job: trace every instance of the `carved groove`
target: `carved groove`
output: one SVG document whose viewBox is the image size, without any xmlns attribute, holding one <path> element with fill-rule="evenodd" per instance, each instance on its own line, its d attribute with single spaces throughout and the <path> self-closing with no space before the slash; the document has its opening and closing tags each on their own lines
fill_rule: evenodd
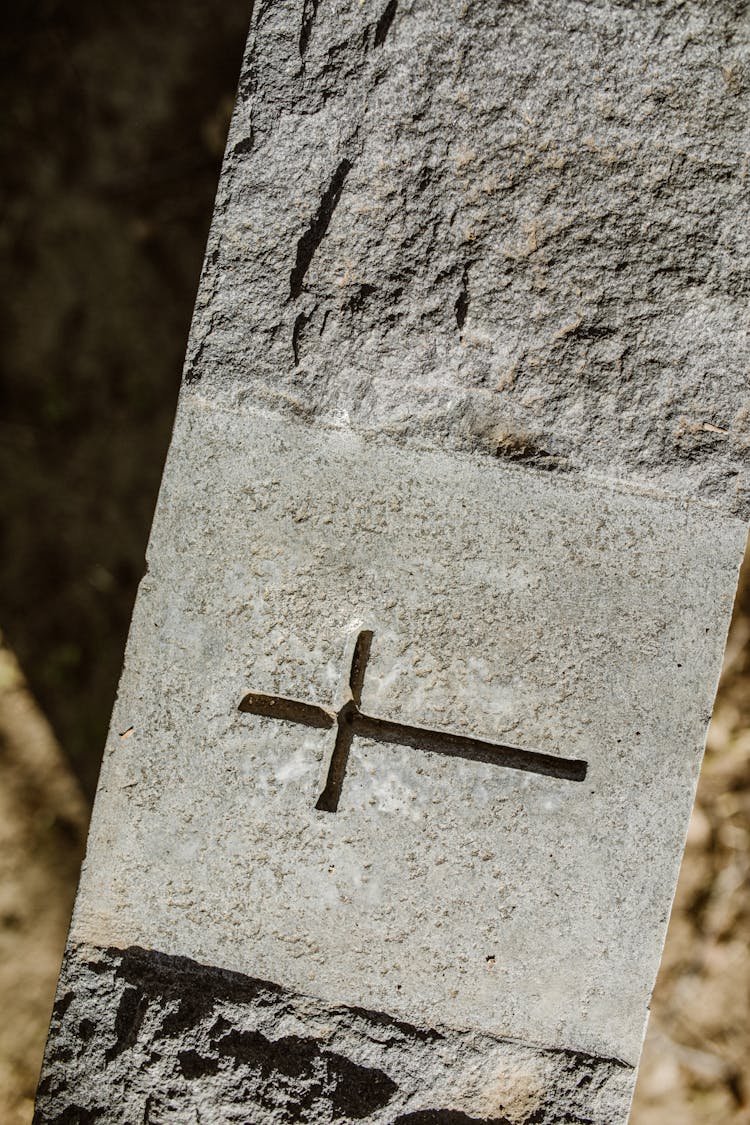
<svg viewBox="0 0 750 1125">
<path fill-rule="evenodd" d="M 459 294 L 456 300 L 454 308 L 457 326 L 461 330 L 465 323 L 469 307 L 468 274 L 468 268 L 464 268 L 461 287 Z"/>
<path fill-rule="evenodd" d="M 304 0 L 303 9 L 302 20 L 299 39 L 299 51 L 300 57 L 304 58 L 305 53 L 308 45 L 313 23 L 317 15 L 319 0 Z"/>
<path fill-rule="evenodd" d="M 585 781 L 588 767 L 585 760 L 570 759 L 504 744 L 496 744 L 469 736 L 401 723 L 365 714 L 360 709 L 362 690 L 373 637 L 372 630 L 362 630 L 358 635 L 353 654 L 349 680 L 349 698 L 337 712 L 313 704 L 261 693 L 248 693 L 239 704 L 240 711 L 268 718 L 282 719 L 308 726 L 329 729 L 336 724 L 337 733 L 325 786 L 314 807 L 319 811 L 337 812 L 352 743 L 356 735 L 381 743 L 401 745 L 421 750 L 576 782 Z"/>
</svg>

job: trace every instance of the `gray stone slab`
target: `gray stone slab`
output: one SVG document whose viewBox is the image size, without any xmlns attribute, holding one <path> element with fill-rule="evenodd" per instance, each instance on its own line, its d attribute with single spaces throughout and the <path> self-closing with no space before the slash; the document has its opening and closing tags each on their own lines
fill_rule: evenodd
<svg viewBox="0 0 750 1125">
<path fill-rule="evenodd" d="M 573 5 L 319 4 L 262 4 L 255 12 L 192 332 L 183 390 L 110 734 L 38 1105 L 38 1121 L 207 1121 L 624 1123 L 695 787 L 745 535 L 747 484 L 742 73 L 747 25 L 728 5 Z"/>
</svg>

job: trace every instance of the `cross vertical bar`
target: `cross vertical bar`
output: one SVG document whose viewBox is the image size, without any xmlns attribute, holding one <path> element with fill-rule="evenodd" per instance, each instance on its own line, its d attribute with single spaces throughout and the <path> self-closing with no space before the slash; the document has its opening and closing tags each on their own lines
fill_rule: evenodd
<svg viewBox="0 0 750 1125">
<path fill-rule="evenodd" d="M 318 811 L 335 812 L 337 811 L 354 734 L 353 719 L 357 713 L 360 704 L 366 669 L 370 654 L 373 635 L 372 630 L 363 630 L 358 634 L 353 653 L 349 682 L 349 699 L 339 711 L 337 717 L 338 728 L 333 752 L 331 758 L 325 786 L 315 806 Z"/>
</svg>

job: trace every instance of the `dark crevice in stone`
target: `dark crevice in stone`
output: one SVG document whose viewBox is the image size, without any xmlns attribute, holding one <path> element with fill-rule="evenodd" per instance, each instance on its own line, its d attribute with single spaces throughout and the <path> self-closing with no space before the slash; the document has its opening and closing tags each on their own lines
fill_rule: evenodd
<svg viewBox="0 0 750 1125">
<path fill-rule="evenodd" d="M 45 1125 L 95 1125 L 106 1120 L 104 1111 L 97 1109 L 89 1109 L 76 1105 L 70 1105 L 53 1118 L 45 1119 Z M 33 1125 L 43 1120 L 35 1114 Z"/>
<path fill-rule="evenodd" d="M 374 47 L 381 47 L 385 41 L 396 14 L 398 4 L 398 0 L 390 0 L 378 21 L 375 31 L 374 42 Z"/>
<path fill-rule="evenodd" d="M 125 1050 L 133 1046 L 138 1036 L 149 1002 L 149 997 L 136 988 L 126 988 L 121 997 L 116 1014 L 114 1027 L 116 1039 L 114 1045 L 105 1052 L 105 1061 L 110 1062 Z"/>
<path fill-rule="evenodd" d="M 232 1059 L 234 1063 L 250 1067 L 264 1077 L 287 1078 L 307 1088 L 311 1096 L 327 1096 L 339 1117 L 348 1117 L 358 1120 L 387 1105 L 397 1090 L 397 1085 L 383 1071 L 359 1065 L 337 1053 L 323 1049 L 317 1040 L 293 1035 L 273 1040 L 256 1031 L 235 1031 L 228 1034 L 215 1045 L 219 1054 Z"/>
<path fill-rule="evenodd" d="M 298 241 L 295 266 L 290 276 L 290 298 L 295 299 L 301 295 L 304 281 L 314 256 L 326 233 L 339 200 L 347 177 L 353 165 L 348 159 L 343 159 L 339 163 L 321 199 L 318 209 L 307 230 Z"/>
<path fill-rule="evenodd" d="M 254 131 L 251 127 L 249 135 L 241 138 L 233 145 L 232 152 L 233 155 L 242 155 L 251 152 L 254 147 Z"/>
<path fill-rule="evenodd" d="M 359 1017 L 370 1025 L 380 1026 L 389 1031 L 399 1032 L 401 1037 L 428 1043 L 444 1040 L 444 1035 L 435 1029 L 419 1027 L 399 1020 L 386 1014 L 357 1007 L 353 1007 L 348 1010 L 355 1016 Z M 387 1041 L 392 1044 L 397 1041 L 395 1037 Z"/>
<path fill-rule="evenodd" d="M 464 326 L 469 308 L 468 275 L 468 268 L 464 268 L 460 292 L 455 302 L 454 308 L 457 327 L 461 330 Z"/>
<path fill-rule="evenodd" d="M 317 15 L 319 0 L 304 0 L 301 25 L 299 39 L 299 54 L 303 59 L 307 49 L 314 21 Z"/>
<path fill-rule="evenodd" d="M 292 346 L 295 365 L 299 365 L 300 359 L 300 345 L 305 327 L 310 318 L 308 314 L 301 312 L 296 318 L 294 323 L 292 335 Z"/>
<path fill-rule="evenodd" d="M 60 1018 L 62 1018 L 73 1001 L 75 997 L 74 991 L 70 990 L 61 995 L 55 1002 L 54 1013 Z"/>
<path fill-rule="evenodd" d="M 190 1080 L 201 1078 L 207 1075 L 215 1074 L 219 1067 L 219 1060 L 215 1058 L 209 1058 L 202 1056 L 198 1051 L 190 1049 L 178 1052 L 178 1062 L 182 1075 Z"/>
<path fill-rule="evenodd" d="M 358 286 L 357 292 L 350 297 L 347 303 L 347 308 L 352 312 L 358 312 L 362 310 L 369 298 L 377 292 L 377 287 L 367 283 L 363 283 Z"/>
<path fill-rule="evenodd" d="M 480 1118 L 468 1115 L 460 1111 L 448 1109 L 428 1109 L 401 1115 L 395 1120 L 394 1125 L 514 1125 L 507 1117 Z"/>
</svg>

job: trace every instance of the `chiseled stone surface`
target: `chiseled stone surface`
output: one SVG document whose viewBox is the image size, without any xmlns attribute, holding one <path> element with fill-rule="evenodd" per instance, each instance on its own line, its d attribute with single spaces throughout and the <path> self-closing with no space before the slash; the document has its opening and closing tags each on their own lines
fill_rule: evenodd
<svg viewBox="0 0 750 1125">
<path fill-rule="evenodd" d="M 38 1122 L 340 1121 L 622 1125 L 629 1100 L 695 786 L 745 533 L 747 502 L 746 192 L 743 105 L 748 17 L 737 5 L 580 3 L 280 2 L 256 6 L 188 353 L 185 382 L 116 705 L 38 1104 Z M 336 733 L 238 710 L 248 691 L 332 709 L 342 706 L 357 634 L 373 632 L 360 706 L 368 715 L 587 763 L 585 780 L 527 772 L 423 748 L 354 737 L 336 813 L 318 809 Z"/>
<path fill-rule="evenodd" d="M 229 1125 L 252 1122 L 396 1125 L 587 1125 L 593 1120 L 614 1121 L 630 1080 L 630 1069 L 620 1062 L 569 1051 L 538 1051 L 517 1043 L 467 1031 L 417 1027 L 368 1009 L 325 1005 L 267 982 L 135 948 L 123 951 L 79 947 L 66 961 L 53 1020 L 53 1039 L 38 1099 L 38 1121 L 116 1125 L 158 1122 L 214 1122 Z M 71 1103 L 70 1086 L 76 1088 L 78 1103 Z"/>
<path fill-rule="evenodd" d="M 188 358 L 186 380 L 214 400 L 259 403 L 323 424 L 340 424 L 557 468 L 575 468 L 658 484 L 677 494 L 717 498 L 747 516 L 750 440 L 747 345 L 750 208 L 747 115 L 750 15 L 744 5 L 726 0 L 662 0 L 644 5 L 614 0 L 541 0 L 496 4 L 473 0 L 275 1 L 256 7 Z"/>
</svg>

